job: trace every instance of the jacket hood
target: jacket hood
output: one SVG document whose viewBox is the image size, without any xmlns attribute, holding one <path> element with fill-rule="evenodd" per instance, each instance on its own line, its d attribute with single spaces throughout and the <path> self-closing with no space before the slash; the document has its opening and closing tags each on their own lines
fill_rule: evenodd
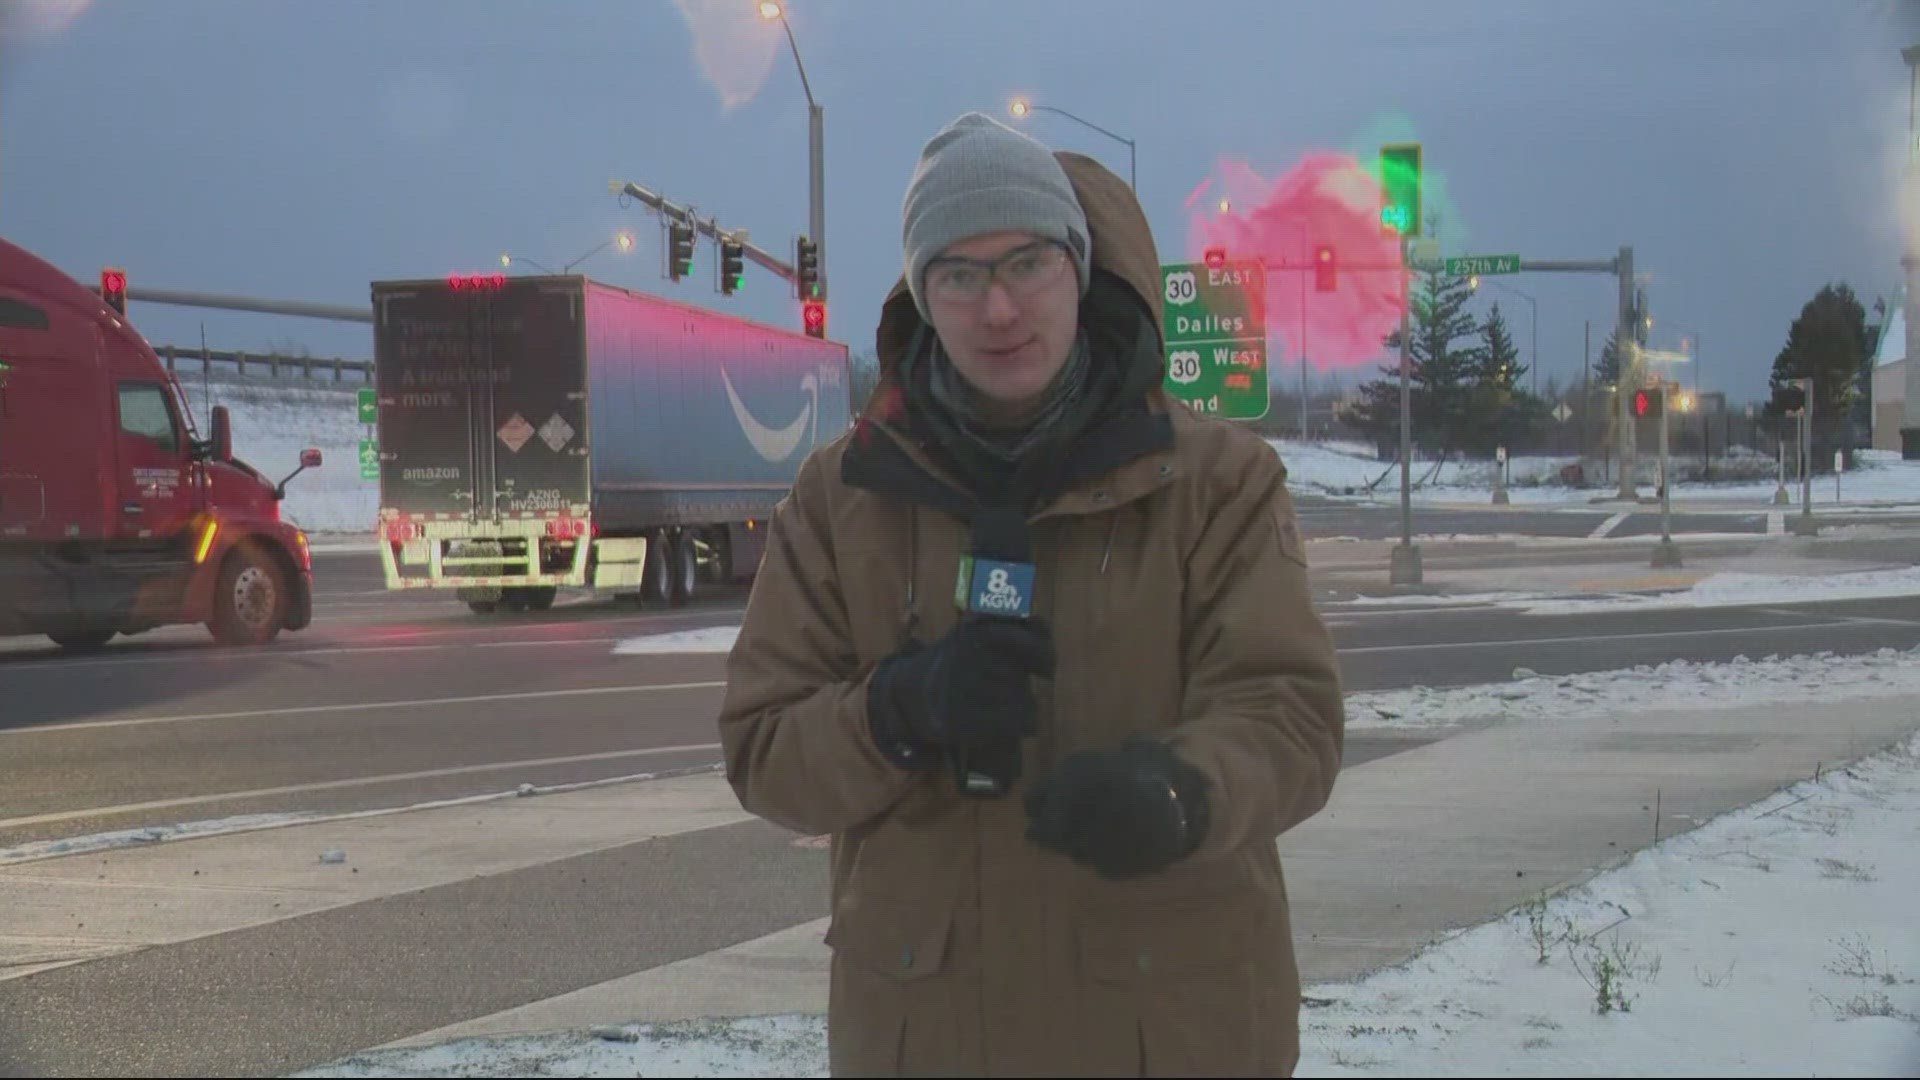
<svg viewBox="0 0 1920 1080">
<path fill-rule="evenodd" d="M 1131 311 L 1135 322 L 1143 318 L 1152 331 L 1154 352 L 1164 355 L 1162 332 L 1163 299 L 1160 294 L 1160 264 L 1151 229 L 1134 192 L 1117 175 L 1089 156 L 1067 151 L 1054 152 L 1066 172 L 1086 216 L 1092 251 L 1092 284 L 1082 300 L 1082 323 L 1102 316 L 1101 312 Z M 924 324 L 903 274 L 894 285 L 884 303 L 876 335 L 876 351 L 882 379 L 863 413 L 893 416 L 899 404 L 898 368 L 917 332 Z"/>
</svg>

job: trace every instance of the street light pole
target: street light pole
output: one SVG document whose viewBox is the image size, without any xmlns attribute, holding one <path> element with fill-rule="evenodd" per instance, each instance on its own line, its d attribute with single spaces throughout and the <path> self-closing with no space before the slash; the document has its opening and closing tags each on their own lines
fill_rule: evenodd
<svg viewBox="0 0 1920 1080">
<path fill-rule="evenodd" d="M 1047 111 L 1067 118 L 1126 145 L 1129 150 L 1129 186 L 1137 191 L 1136 174 L 1136 145 L 1134 140 L 1118 134 L 1064 110 L 1043 104 L 1036 104 L 1024 99 L 1015 99 L 1009 110 L 1015 118 L 1023 118 L 1033 110 Z"/>
<path fill-rule="evenodd" d="M 1905 240 L 1902 262 L 1906 284 L 1905 311 L 1905 354 L 1907 358 L 1901 431 L 1902 457 L 1907 460 L 1920 460 L 1920 360 L 1914 359 L 1920 356 L 1920 219 L 1910 217 L 1904 224 Z M 1920 194 L 1920 115 L 1916 111 L 1920 106 L 1920 43 L 1902 50 L 1902 56 L 1910 69 L 1910 109 L 1909 142 L 1905 173 L 1906 190 L 1904 201 L 1909 215 L 1920 214 L 1916 207 Z"/>
<path fill-rule="evenodd" d="M 809 238 L 813 245 L 817 262 L 818 299 L 825 299 L 828 293 L 827 248 L 825 237 L 824 174 L 824 112 L 811 93 L 810 85 L 784 5 L 776 0 L 761 0 L 760 11 L 763 18 L 778 19 L 786 33 L 808 105 L 809 118 Z"/>
</svg>

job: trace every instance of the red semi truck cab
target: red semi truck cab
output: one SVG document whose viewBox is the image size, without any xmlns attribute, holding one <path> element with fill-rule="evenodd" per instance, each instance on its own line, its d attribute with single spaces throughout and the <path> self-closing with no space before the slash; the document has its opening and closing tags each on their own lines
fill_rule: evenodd
<svg viewBox="0 0 1920 1080">
<path fill-rule="evenodd" d="M 166 624 L 204 623 L 222 645 L 257 645 L 310 624 L 312 611 L 311 558 L 304 533 L 279 517 L 286 480 L 276 484 L 232 454 L 230 417 L 223 406 L 212 409 L 210 438 L 199 439 L 177 381 L 121 311 L 44 260 L 0 239 L 0 635 L 44 634 L 68 648 L 88 648 Z M 319 450 L 307 450 L 296 472 L 321 464 Z"/>
</svg>

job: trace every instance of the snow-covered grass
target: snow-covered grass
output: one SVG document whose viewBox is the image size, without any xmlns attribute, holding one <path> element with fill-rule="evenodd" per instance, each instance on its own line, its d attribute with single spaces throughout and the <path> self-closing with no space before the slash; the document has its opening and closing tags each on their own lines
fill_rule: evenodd
<svg viewBox="0 0 1920 1080">
<path fill-rule="evenodd" d="M 1350 443 L 1303 443 L 1291 440 L 1269 439 L 1289 470 L 1289 484 L 1295 491 L 1345 497 L 1398 498 L 1398 468 L 1377 458 L 1369 447 Z M 1675 463 L 1674 499 L 1766 503 L 1778 487 L 1771 459 L 1746 451 L 1714 463 L 1715 481 L 1698 480 L 1700 461 Z M 1896 453 L 1864 450 L 1858 457 L 1858 468 L 1840 477 L 1839 501 L 1849 505 L 1872 504 L 1920 505 L 1920 462 L 1902 461 Z M 1515 456 L 1509 463 L 1508 495 L 1514 505 L 1584 505 L 1612 494 L 1612 486 L 1569 487 L 1559 480 L 1562 468 L 1582 462 L 1579 456 Z M 1434 476 L 1432 461 L 1416 461 L 1412 473 L 1415 500 L 1427 503 L 1490 502 L 1494 467 L 1493 462 L 1449 460 Z M 1815 508 L 1836 503 L 1834 478 L 1815 477 L 1812 494 Z M 1801 487 L 1789 480 L 1789 490 L 1797 505 Z"/>
<path fill-rule="evenodd" d="M 1717 573 L 1684 590 L 1666 593 L 1618 595 L 1604 597 L 1537 599 L 1524 597 L 1504 599 L 1499 602 L 1529 614 L 1581 614 L 1599 611 L 1722 607 L 1782 603 L 1801 603 L 1920 595 L 1920 566 L 1824 575 Z"/>
<path fill-rule="evenodd" d="M 1306 986 L 1302 1022 L 1302 1076 L 1489 1075 L 1671 1076 L 1786 1075 L 1911 1076 L 1920 1062 L 1920 939 L 1912 913 L 1920 878 L 1920 736 L 1888 752 L 1802 782 L 1651 847 L 1581 885 L 1443 938 L 1407 962 L 1353 982 Z M 516 1038 L 459 1040 L 431 1047 L 359 1054 L 301 1076 L 827 1076 L 823 1017 L 784 1016 L 619 1027 Z"/>
<path fill-rule="evenodd" d="M 360 479 L 357 446 L 368 430 L 357 422 L 356 385 L 265 384 L 215 381 L 203 386 L 197 379 L 183 379 L 183 388 L 203 435 L 211 424 L 208 403 L 228 406 L 232 417 L 235 455 L 276 482 L 297 469 L 302 449 L 319 448 L 325 461 L 320 469 L 306 471 L 290 482 L 281 510 L 284 518 L 312 532 L 371 532 L 378 509 L 378 482 Z"/>
<path fill-rule="evenodd" d="M 1920 944 L 1912 900 L 1920 877 L 1920 737 L 1891 751 L 1798 784 L 1634 855 L 1627 863 L 1559 896 L 1540 898 L 1516 911 L 1443 940 L 1412 960 L 1352 984 L 1313 987 L 1302 1017 L 1303 1076 L 1487 1076 L 1491 1075 L 1690 1076 L 1788 1075 L 1912 1076 L 1920 1062 Z"/>
<path fill-rule="evenodd" d="M 1348 729 L 1385 728 L 1428 729 L 1542 718 L 1573 718 L 1655 710 L 1714 709 L 1766 703 L 1814 706 L 1844 698 L 1910 696 L 1920 699 L 1920 649 L 1903 651 L 1885 647 L 1871 654 L 1770 656 L 1757 661 L 1741 656 L 1726 664 L 1677 660 L 1653 666 L 1549 676 L 1518 667 L 1510 683 L 1441 688 L 1420 687 L 1349 694 L 1346 699 Z"/>
<path fill-rule="evenodd" d="M 1477 606 L 1496 606 L 1531 615 L 1574 615 L 1608 611 L 1672 610 L 1869 599 L 1920 595 L 1920 565 L 1826 574 L 1717 572 L 1684 589 L 1586 596 L 1540 593 L 1508 592 L 1359 597 L 1339 602 L 1336 609 L 1391 607 L 1413 609 Z M 1628 538 L 1644 543 L 1644 537 Z"/>
</svg>

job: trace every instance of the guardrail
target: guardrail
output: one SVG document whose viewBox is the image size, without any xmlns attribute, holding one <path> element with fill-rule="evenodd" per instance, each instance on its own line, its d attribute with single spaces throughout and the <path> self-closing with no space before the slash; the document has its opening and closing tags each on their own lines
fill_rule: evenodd
<svg viewBox="0 0 1920 1080">
<path fill-rule="evenodd" d="M 184 349 L 165 345 L 155 349 L 170 372 L 178 373 L 180 362 L 187 362 L 190 372 L 212 375 L 216 365 L 229 365 L 238 376 L 340 383 L 371 383 L 373 361 L 336 358 L 300 357 L 221 350 Z M 331 378 L 316 378 L 316 373 L 331 373 Z"/>
</svg>

